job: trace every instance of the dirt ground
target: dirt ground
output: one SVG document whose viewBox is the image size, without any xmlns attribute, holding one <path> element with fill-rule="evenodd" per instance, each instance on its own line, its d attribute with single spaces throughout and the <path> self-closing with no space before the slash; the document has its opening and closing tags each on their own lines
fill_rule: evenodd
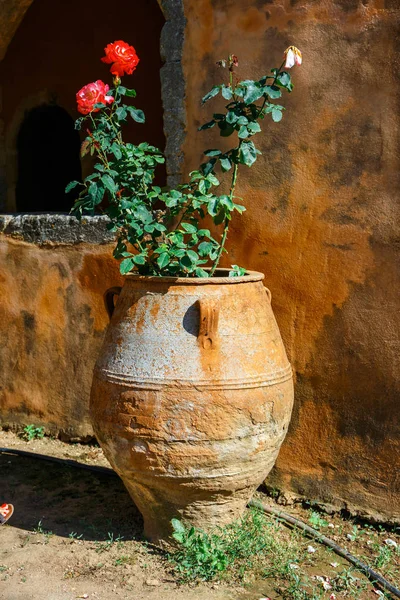
<svg viewBox="0 0 400 600">
<path fill-rule="evenodd" d="M 10 432 L 0 431 L 0 447 L 17 448 L 63 459 L 63 465 L 3 452 L 0 453 L 1 491 L 0 501 L 14 503 L 15 513 L 8 523 L 0 529 L 0 600 L 74 600 L 78 598 L 93 600 L 111 600 L 119 598 L 126 600 L 257 600 L 268 597 L 277 598 L 271 591 L 271 584 L 260 580 L 248 586 L 221 584 L 178 585 L 167 561 L 157 550 L 143 540 L 141 517 L 119 478 L 115 475 L 96 473 L 71 466 L 66 461 L 71 460 L 98 466 L 109 466 L 99 447 L 76 444 L 68 444 L 48 438 L 27 442 Z M 384 529 L 370 533 L 364 530 L 351 541 L 348 536 L 354 534 L 354 522 L 342 520 L 338 517 L 329 517 L 331 532 L 338 541 L 359 555 L 371 553 L 371 543 L 382 544 L 388 533 Z M 309 513 L 301 507 L 290 507 L 290 512 L 307 521 Z M 400 546 L 400 530 L 389 535 Z M 372 587 L 362 598 L 378 598 Z M 332 555 L 326 555 L 325 564 L 332 560 Z"/>
</svg>

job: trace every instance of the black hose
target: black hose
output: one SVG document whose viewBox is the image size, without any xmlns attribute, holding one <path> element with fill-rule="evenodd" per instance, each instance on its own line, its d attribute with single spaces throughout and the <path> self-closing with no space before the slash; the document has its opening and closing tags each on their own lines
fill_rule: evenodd
<svg viewBox="0 0 400 600">
<path fill-rule="evenodd" d="M 251 500 L 248 504 L 249 507 L 254 507 L 259 509 L 266 513 L 273 515 L 290 524 L 301 529 L 325 545 L 329 547 L 336 553 L 354 565 L 362 572 L 373 582 L 377 582 L 384 589 L 388 591 L 398 598 L 400 598 L 400 590 L 395 587 L 391 584 L 383 577 L 354 556 L 315 529 L 306 524 L 302 521 L 278 509 L 268 506 L 257 500 Z M 117 476 L 117 474 L 110 468 L 92 465 L 88 465 L 69 459 L 62 459 L 55 457 L 17 449 L 4 448 L 0 448 L 0 454 L 8 454 L 44 460 L 72 467 L 84 469 L 94 472 L 108 475 Z"/>
<path fill-rule="evenodd" d="M 384 589 L 388 591 L 400 599 L 400 590 L 395 587 L 391 584 L 383 577 L 354 556 L 315 529 L 309 526 L 300 520 L 278 509 L 268 506 L 257 500 L 251 500 L 248 504 L 248 506 L 260 509 L 264 512 L 275 516 L 292 525 L 301 529 L 325 545 L 329 547 L 337 554 L 344 558 L 355 566 L 368 577 L 371 581 L 376 582 Z"/>
</svg>

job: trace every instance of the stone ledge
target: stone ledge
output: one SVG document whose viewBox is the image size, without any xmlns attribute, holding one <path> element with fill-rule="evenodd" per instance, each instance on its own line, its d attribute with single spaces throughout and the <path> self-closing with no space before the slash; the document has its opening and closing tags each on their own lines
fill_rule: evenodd
<svg viewBox="0 0 400 600">
<path fill-rule="evenodd" d="M 101 244 L 112 243 L 115 238 L 114 233 L 107 230 L 108 216 L 86 216 L 80 221 L 73 216 L 62 213 L 31 213 L 29 214 L 20 214 L 0 215 L 0 234 L 39 245 L 73 245 L 81 243 Z"/>
</svg>

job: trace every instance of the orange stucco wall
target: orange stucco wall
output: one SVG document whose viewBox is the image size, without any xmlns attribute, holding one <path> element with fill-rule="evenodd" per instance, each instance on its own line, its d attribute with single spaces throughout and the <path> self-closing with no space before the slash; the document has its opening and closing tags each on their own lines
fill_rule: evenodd
<svg viewBox="0 0 400 600">
<path fill-rule="evenodd" d="M 84 244 L 39 247 L 35 244 L 0 236 L 0 383 L 0 409 L 2 423 L 16 426 L 32 423 L 45 426 L 47 432 L 55 433 L 64 432 L 67 437 L 84 437 L 93 435 L 88 415 L 88 403 L 93 369 L 108 321 L 102 298 L 105 290 L 120 283 L 117 263 L 112 256 L 112 245 Z"/>
<path fill-rule="evenodd" d="M 400 5 L 394 1 L 322 0 L 184 0 L 187 22 L 184 55 L 188 133 L 185 149 L 187 172 L 202 162 L 202 149 L 230 147 L 230 139 L 219 138 L 217 128 L 199 133 L 195 129 L 217 111 L 223 100 L 201 106 L 199 100 L 225 73 L 216 66 L 216 61 L 234 52 L 239 58 L 238 76 L 243 79 L 256 77 L 281 64 L 283 50 L 292 43 L 303 51 L 304 64 L 292 71 L 296 90 L 282 101 L 287 110 L 281 123 L 267 122 L 255 141 L 263 153 L 252 169 L 242 168 L 238 192 L 248 212 L 234 220 L 229 237 L 230 256 L 224 263 L 237 263 L 264 272 L 273 297 L 273 306 L 296 376 L 295 408 L 290 430 L 268 484 L 298 494 L 371 513 L 378 511 L 387 518 L 400 518 L 399 343 L 399 222 L 399 112 L 400 81 L 398 77 Z"/>
</svg>

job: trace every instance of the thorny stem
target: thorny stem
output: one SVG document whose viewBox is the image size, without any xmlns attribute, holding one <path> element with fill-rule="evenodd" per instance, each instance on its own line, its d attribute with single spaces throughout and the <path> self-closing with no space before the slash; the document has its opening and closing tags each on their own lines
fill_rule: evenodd
<svg viewBox="0 0 400 600">
<path fill-rule="evenodd" d="M 230 219 L 230 215 L 225 218 L 224 228 L 219 249 L 213 266 L 209 274 L 210 277 L 212 277 L 216 270 L 223 252 L 227 237 L 228 233 Z M 230 191 L 229 196 L 230 200 L 233 201 L 234 194 L 237 178 L 238 168 L 238 164 L 239 163 L 235 162 L 233 171 Z M 239 154 L 242 141 L 240 141 L 238 148 L 238 154 Z"/>
<path fill-rule="evenodd" d="M 110 168 L 108 160 L 106 155 L 101 148 L 101 146 L 97 148 L 96 149 L 97 153 L 104 166 L 109 170 Z M 91 113 L 90 112 L 90 117 L 94 129 L 96 128 L 96 124 Z"/>
</svg>

